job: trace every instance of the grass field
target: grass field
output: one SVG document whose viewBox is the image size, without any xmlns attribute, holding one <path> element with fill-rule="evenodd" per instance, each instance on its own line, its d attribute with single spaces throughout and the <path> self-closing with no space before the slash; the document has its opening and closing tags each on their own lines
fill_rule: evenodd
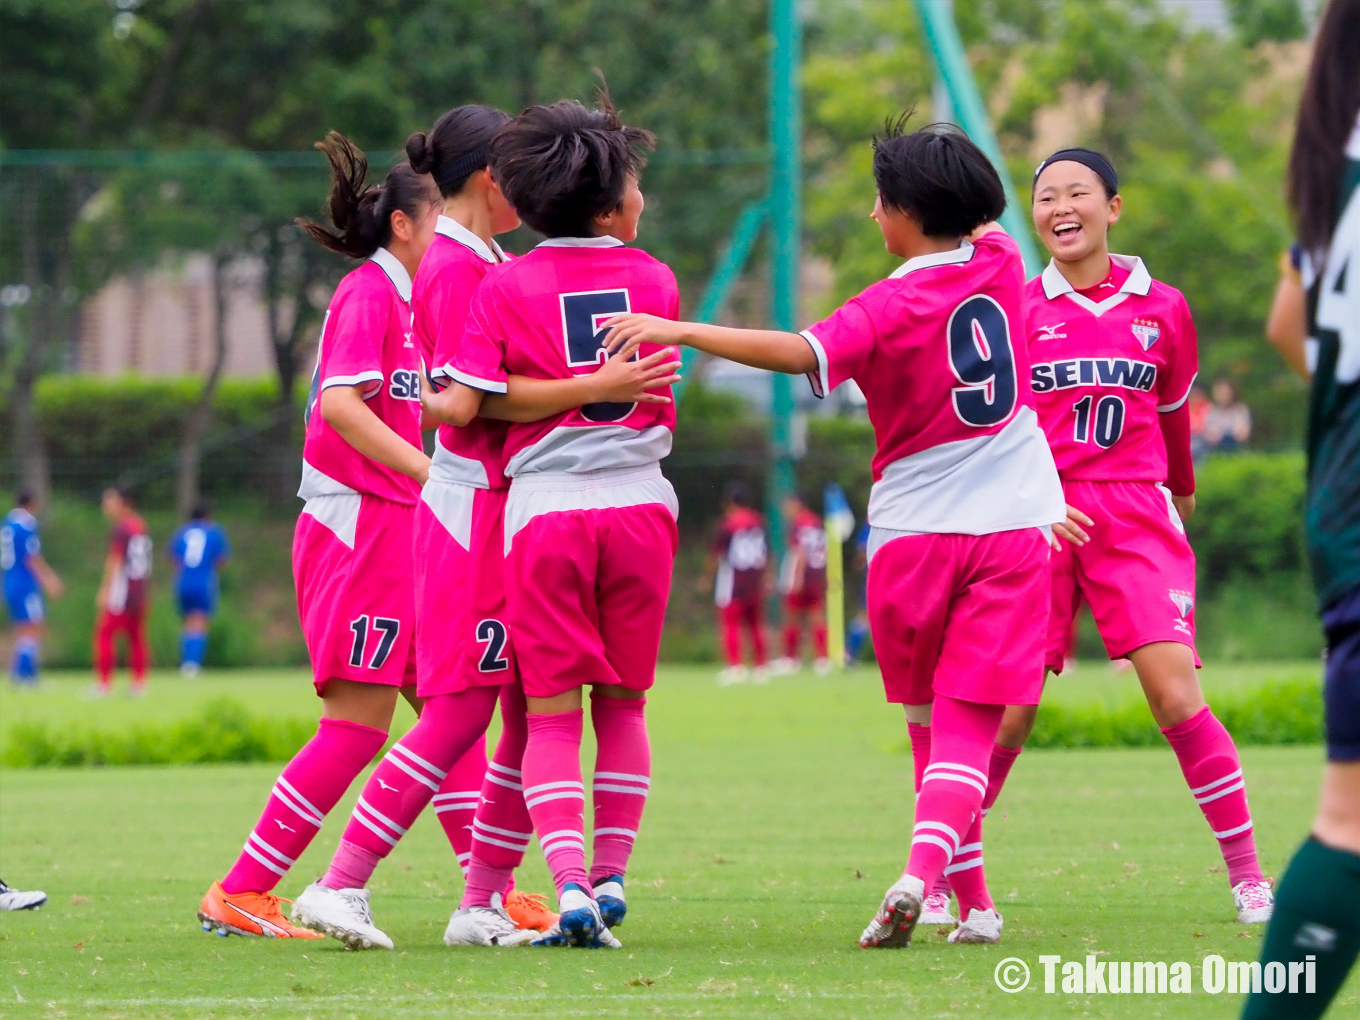
<svg viewBox="0 0 1360 1020">
<path fill-rule="evenodd" d="M 711 670 L 669 669 L 651 697 L 654 787 L 630 880 L 630 912 L 622 952 L 448 950 L 439 939 L 462 886 L 437 823 L 424 817 L 378 873 L 372 885 L 376 919 L 398 943 L 395 953 L 348 954 L 336 943 L 285 943 L 208 937 L 192 916 L 204 888 L 228 867 L 278 772 L 274 765 L 0 771 L 0 874 L 18 885 L 45 887 L 52 900 L 41 913 L 0 915 L 0 1017 L 414 1017 L 439 1016 L 780 1017 L 986 1016 L 1005 1017 L 1236 1017 L 1241 998 L 1202 991 L 1198 967 L 1207 953 L 1245 961 L 1258 956 L 1260 933 L 1236 925 L 1220 859 L 1168 750 L 1027 752 L 988 823 L 988 873 L 1008 928 L 1000 946 L 954 947 L 928 931 L 906 952 L 860 952 L 854 940 L 901 866 L 911 826 L 910 764 L 899 714 L 887 706 L 871 670 L 825 680 L 803 676 L 760 687 L 716 688 Z M 194 684 L 157 674 L 148 700 L 84 701 L 85 676 L 57 677 L 40 693 L 0 695 L 0 726 L 38 718 L 113 725 L 147 717 L 180 718 L 207 697 L 233 693 L 259 712 L 290 719 L 317 710 L 304 675 L 288 671 L 216 675 Z M 1321 756 L 1317 748 L 1247 748 L 1243 753 L 1264 867 L 1277 875 L 1311 819 Z M 1111 960 L 1188 961 L 1194 969 L 1194 994 L 1173 996 L 1045 995 L 1038 960 L 1042 953 L 1080 960 L 1089 952 Z M 1091 664 L 1050 692 L 1063 700 L 1119 699 L 1135 695 L 1137 682 Z M 1205 670 L 1209 693 L 1319 671 L 1304 663 Z M 347 815 L 351 795 L 279 890 L 293 895 L 322 870 Z M 1012 955 L 1027 962 L 1035 978 L 1021 994 L 1000 993 L 992 978 L 997 962 Z M 526 889 L 547 889 L 547 872 L 533 850 L 520 882 Z M 1360 1013 L 1360 983 L 1352 981 L 1332 1015 Z"/>
</svg>

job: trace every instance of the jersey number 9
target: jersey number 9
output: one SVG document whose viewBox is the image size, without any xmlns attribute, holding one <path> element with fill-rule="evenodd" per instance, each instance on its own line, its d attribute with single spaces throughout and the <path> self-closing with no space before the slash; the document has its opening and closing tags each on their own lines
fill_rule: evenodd
<svg viewBox="0 0 1360 1020">
<path fill-rule="evenodd" d="M 953 408 L 961 421 L 973 427 L 990 427 L 1006 421 L 1015 409 L 1018 391 L 1016 370 L 1007 317 L 1000 305 L 990 297 L 978 294 L 965 299 L 951 314 L 947 328 L 948 352 L 951 370 L 961 385 L 952 389 Z"/>
</svg>

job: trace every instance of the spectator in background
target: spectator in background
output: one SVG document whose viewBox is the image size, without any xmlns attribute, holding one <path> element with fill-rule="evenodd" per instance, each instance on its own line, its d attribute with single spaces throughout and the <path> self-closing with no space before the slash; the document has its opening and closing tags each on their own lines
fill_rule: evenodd
<svg viewBox="0 0 1360 1020">
<path fill-rule="evenodd" d="M 199 503 L 192 511 L 188 522 L 177 530 L 171 540 L 169 554 L 176 573 L 176 592 L 179 611 L 183 620 L 181 636 L 181 674 L 187 677 L 195 677 L 200 673 L 205 657 L 210 619 L 216 608 L 219 588 L 218 571 L 230 554 L 230 544 L 222 528 L 211 521 L 208 506 Z"/>
<path fill-rule="evenodd" d="M 128 638 L 132 696 L 145 694 L 149 655 L 146 632 L 147 590 L 152 561 L 152 542 L 142 518 L 136 513 L 130 491 L 111 485 L 102 495 L 102 510 L 113 526 L 96 602 L 95 663 L 97 674 L 96 697 L 104 697 L 111 693 L 115 654 L 115 639 L 120 632 Z"/>
<path fill-rule="evenodd" d="M 38 522 L 32 511 L 34 507 L 34 497 L 27 491 L 19 493 L 15 506 L 0 523 L 0 570 L 3 574 L 3 588 L 6 606 L 16 634 L 10 671 L 11 680 L 17 684 L 31 686 L 37 684 L 41 641 L 45 619 L 44 593 L 50 597 L 59 597 L 63 589 L 61 581 L 42 556 Z"/>
<path fill-rule="evenodd" d="M 780 570 L 780 589 L 784 597 L 784 655 L 771 665 L 771 672 L 781 674 L 795 673 L 800 667 L 800 648 L 803 626 L 809 629 L 814 652 L 814 669 L 823 675 L 832 667 L 827 652 L 826 595 L 827 537 L 822 518 L 811 510 L 805 498 L 791 494 L 784 502 L 783 510 L 788 530 L 788 547 Z"/>
<path fill-rule="evenodd" d="M 718 676 L 722 684 L 740 683 L 752 678 L 762 682 L 767 675 L 763 607 L 766 588 L 767 544 L 763 517 L 753 509 L 753 496 L 744 482 L 734 481 L 726 485 L 722 507 L 723 515 L 700 585 L 704 588 L 713 583 L 727 665 Z M 753 650 L 754 671 L 745 666 L 742 642 L 742 628 L 748 629 Z"/>
<path fill-rule="evenodd" d="M 1188 407 L 1190 423 L 1191 447 L 1192 460 L 1197 465 L 1203 461 L 1211 451 L 1205 433 L 1208 415 L 1212 405 L 1208 397 L 1200 386 L 1192 386 L 1188 400 Z"/>
<path fill-rule="evenodd" d="M 1210 451 L 1217 453 L 1233 452 L 1245 446 L 1251 436 L 1252 422 L 1249 408 L 1240 401 L 1234 384 L 1226 377 L 1220 377 L 1214 381 L 1211 392 L 1212 402 L 1206 413 L 1204 424 L 1204 439 Z"/>
</svg>

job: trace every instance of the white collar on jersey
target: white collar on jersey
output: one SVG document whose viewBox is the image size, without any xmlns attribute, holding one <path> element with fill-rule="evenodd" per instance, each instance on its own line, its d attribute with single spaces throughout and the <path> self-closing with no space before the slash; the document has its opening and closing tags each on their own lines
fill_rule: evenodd
<svg viewBox="0 0 1360 1020">
<path fill-rule="evenodd" d="M 623 242 L 616 238 L 608 235 L 589 237 L 563 237 L 549 238 L 539 243 L 536 247 L 585 248 L 605 248 L 622 246 Z"/>
<path fill-rule="evenodd" d="M 1117 293 L 1097 303 L 1077 292 L 1056 266 L 1055 260 L 1051 260 L 1040 276 L 1046 299 L 1055 300 L 1064 295 L 1097 317 L 1120 304 L 1131 294 L 1145 296 L 1149 293 L 1152 280 L 1141 259 L 1136 256 L 1113 254 L 1109 256 L 1114 263 L 1129 271 L 1129 275 Z"/>
<path fill-rule="evenodd" d="M 975 251 L 974 246 L 965 239 L 958 248 L 914 257 L 910 259 L 891 273 L 889 278 L 896 279 L 918 270 L 945 265 L 966 263 L 971 260 Z"/>
<path fill-rule="evenodd" d="M 385 273 L 403 300 L 410 303 L 412 294 L 412 280 L 405 267 L 397 257 L 384 247 L 379 247 L 370 260 L 377 264 Z"/>
<path fill-rule="evenodd" d="M 493 238 L 489 246 L 478 236 L 456 220 L 448 216 L 441 214 L 437 219 L 436 232 L 469 248 L 486 262 L 496 264 L 506 261 L 505 253 Z"/>
</svg>

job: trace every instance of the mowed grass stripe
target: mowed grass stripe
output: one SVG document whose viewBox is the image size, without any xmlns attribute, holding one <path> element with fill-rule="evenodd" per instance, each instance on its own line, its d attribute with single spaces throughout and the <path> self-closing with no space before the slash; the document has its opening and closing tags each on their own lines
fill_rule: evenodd
<svg viewBox="0 0 1360 1020">
<path fill-rule="evenodd" d="M 886 705 L 873 677 L 780 681 L 765 687 L 718 689 L 706 671 L 667 672 L 650 700 L 656 775 L 632 874 L 623 952 L 448 950 L 440 937 L 462 887 L 439 825 L 427 813 L 374 877 L 374 918 L 398 943 L 395 953 L 348 954 L 335 943 L 221 939 L 201 933 L 193 914 L 203 890 L 235 857 L 279 769 L 270 765 L 0 771 L 0 874 L 13 883 L 44 887 L 53 899 L 41 913 L 0 915 L 0 1016 L 199 1017 L 638 1016 L 802 1017 L 984 1015 L 991 1017 L 1234 1017 L 1241 999 L 1202 994 L 1172 997 L 1046 996 L 1037 990 L 1039 954 L 1198 962 L 1209 952 L 1244 961 L 1259 954 L 1259 934 L 1235 924 L 1219 855 L 1168 749 L 1025 753 L 987 826 L 986 867 L 1008 926 L 999 947 L 954 947 L 927 931 L 905 952 L 863 952 L 854 941 L 904 860 L 912 820 L 911 771 L 898 710 Z M 1321 757 L 1319 748 L 1251 748 L 1243 754 L 1264 866 L 1277 875 L 1311 820 Z M 279 891 L 292 896 L 324 869 L 358 789 L 337 810 Z M 1007 955 L 1026 959 L 1037 983 L 1019 996 L 997 991 L 991 971 Z M 548 875 L 534 846 L 520 880 L 526 890 L 547 890 Z M 1360 1010 L 1360 988 L 1353 981 L 1335 1014 Z"/>
</svg>

